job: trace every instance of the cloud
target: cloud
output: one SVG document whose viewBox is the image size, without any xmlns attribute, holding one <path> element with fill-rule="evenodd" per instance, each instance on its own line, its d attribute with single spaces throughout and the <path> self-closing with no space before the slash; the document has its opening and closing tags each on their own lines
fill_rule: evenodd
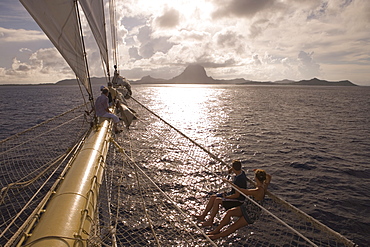
<svg viewBox="0 0 370 247">
<path fill-rule="evenodd" d="M 131 47 L 130 49 L 129 47 L 129 52 L 130 58 L 131 58 L 135 60 L 139 60 L 143 58 L 140 54 L 139 56 L 138 48 L 136 47 Z"/>
<path fill-rule="evenodd" d="M 41 41 L 48 40 L 46 36 L 43 32 L 39 31 L 32 30 L 16 29 L 8 29 L 0 27 L 0 44 L 3 43 L 15 43 L 13 42 L 19 43 L 24 42 Z"/>
<path fill-rule="evenodd" d="M 144 26 L 139 29 L 139 32 L 137 36 L 138 41 L 141 41 L 139 42 L 144 43 L 148 41 L 149 39 L 150 41 L 151 28 L 148 26 Z"/>
<path fill-rule="evenodd" d="M 267 0 L 199 0 L 195 1 L 179 0 L 174 1 L 162 0 L 153 1 L 129 0 L 124 2 L 116 1 L 119 53 L 119 61 L 122 61 L 121 70 L 137 79 L 147 75 L 164 78 L 181 73 L 188 63 L 199 63 L 206 67 L 208 73 L 215 78 L 228 78 L 243 77 L 247 79 L 262 80 L 298 79 L 321 76 L 328 80 L 337 79 L 336 67 L 341 70 L 339 75 L 366 82 L 370 76 L 370 55 L 367 51 L 370 46 L 370 0 L 304 0 L 300 1 L 290 0 L 279 1 Z M 0 50 L 3 59 L 0 63 L 1 74 L 10 73 L 35 74 L 64 72 L 67 67 L 60 57 L 53 61 L 57 54 L 39 48 L 51 47 L 45 35 L 36 30 L 6 29 L 2 27 L 0 31 Z M 90 34 L 85 33 L 90 70 L 98 76 L 103 76 L 99 55 Z M 15 56 L 18 62 L 12 62 Z M 11 51 L 11 46 L 17 48 Z"/>
<path fill-rule="evenodd" d="M 16 83 L 22 78 L 26 78 L 28 83 L 55 82 L 61 79 L 61 75 L 63 75 L 63 78 L 73 78 L 73 73 L 64 60 L 60 55 L 55 48 L 50 48 L 46 49 L 41 49 L 36 52 L 32 53 L 27 61 L 23 62 L 15 58 L 13 60 L 12 65 L 10 69 L 2 69 L 1 72 L 2 76 L 9 82 Z"/>
<path fill-rule="evenodd" d="M 0 67 L 3 67 L 5 71 L 11 68 L 13 62 L 14 56 L 21 61 L 27 60 L 32 52 L 43 47 L 50 47 L 53 45 L 51 43 L 43 33 L 39 31 L 33 31 L 21 29 L 9 29 L 0 27 L 0 55 L 1 53 Z"/>
<path fill-rule="evenodd" d="M 22 48 L 18 50 L 21 52 L 30 53 L 33 53 L 31 52 L 33 51 L 28 48 Z"/>
<path fill-rule="evenodd" d="M 227 49 L 233 49 L 239 54 L 243 53 L 244 51 L 244 43 L 245 37 L 235 31 L 231 30 L 222 30 L 222 31 L 215 34 L 216 42 L 218 46 Z"/>
<path fill-rule="evenodd" d="M 258 54 L 254 54 L 256 55 L 253 55 L 253 58 L 254 64 L 259 65 L 263 64 L 262 63 L 260 59 L 259 58 Z"/>
<path fill-rule="evenodd" d="M 159 25 L 162 28 L 172 28 L 176 27 L 179 23 L 179 16 L 180 16 L 178 11 L 174 9 L 169 9 L 161 16 L 156 18 L 155 21 L 155 23 Z"/>
<path fill-rule="evenodd" d="M 204 42 L 210 39 L 211 39 L 210 33 L 205 31 L 192 30 L 188 30 L 184 29 L 183 30 L 179 30 L 176 34 L 170 37 L 170 41 L 177 44 L 182 43 L 183 43 Z"/>
<path fill-rule="evenodd" d="M 305 51 L 300 51 L 300 53 L 298 55 L 298 68 L 300 72 L 304 78 L 310 78 L 315 77 L 320 75 L 320 65 L 315 62 L 312 57 L 313 56 L 313 52 L 309 53 L 303 52 Z"/>
<path fill-rule="evenodd" d="M 250 18 L 254 16 L 258 13 L 274 5 L 275 0 L 257 0 L 259 1 L 251 0 L 216 0 L 215 3 L 217 3 L 218 8 L 213 14 L 213 18 L 234 17 L 243 17 Z"/>
<path fill-rule="evenodd" d="M 28 65 L 24 64 L 20 64 L 17 69 L 19 71 L 25 71 L 26 72 L 30 70 L 30 67 Z"/>
<path fill-rule="evenodd" d="M 139 55 L 143 57 L 144 58 L 149 58 L 156 54 L 158 52 L 160 52 L 165 53 L 169 51 L 174 44 L 173 43 L 168 41 L 170 37 L 162 36 L 163 37 L 153 38 L 151 36 L 152 30 L 149 26 L 145 26 L 141 28 L 140 29 L 139 33 L 137 36 L 139 43 L 140 41 Z"/>
<path fill-rule="evenodd" d="M 39 69 L 40 71 L 45 73 L 46 71 L 55 72 L 65 72 L 65 68 L 69 68 L 66 62 L 62 58 L 59 54 L 56 49 L 52 48 L 48 48 L 50 49 L 41 49 L 34 53 L 30 58 L 30 63 L 32 66 L 33 64 L 35 69 Z"/>
</svg>

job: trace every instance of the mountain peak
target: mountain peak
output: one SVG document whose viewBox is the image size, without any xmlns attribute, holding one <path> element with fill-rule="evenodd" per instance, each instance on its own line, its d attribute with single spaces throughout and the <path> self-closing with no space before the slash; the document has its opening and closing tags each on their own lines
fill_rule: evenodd
<svg viewBox="0 0 370 247">
<path fill-rule="evenodd" d="M 180 75 L 175 77 L 170 80 L 171 83 L 214 83 L 214 81 L 211 77 L 207 76 L 207 74 L 203 66 L 202 66 L 198 64 L 189 64 L 185 69 Z"/>
<path fill-rule="evenodd" d="M 195 75 L 199 77 L 208 77 L 204 68 L 204 67 L 198 64 L 191 64 L 187 66 L 184 71 L 183 74 L 191 74 Z"/>
<path fill-rule="evenodd" d="M 313 79 L 306 80 L 302 80 L 294 83 L 294 84 L 301 85 L 312 85 L 329 86 L 333 86 L 331 85 L 340 86 L 357 86 L 351 82 L 347 80 L 343 81 L 333 81 L 335 82 L 323 80 L 316 78 L 311 78 Z"/>
</svg>

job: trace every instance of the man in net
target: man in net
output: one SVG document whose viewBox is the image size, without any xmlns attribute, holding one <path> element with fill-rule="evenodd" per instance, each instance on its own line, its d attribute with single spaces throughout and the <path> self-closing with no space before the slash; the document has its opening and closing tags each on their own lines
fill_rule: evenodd
<svg viewBox="0 0 370 247">
<path fill-rule="evenodd" d="M 221 205 L 227 210 L 231 208 L 237 207 L 241 205 L 246 198 L 233 188 L 230 192 L 226 193 L 215 194 L 211 196 L 208 202 L 204 211 L 201 215 L 194 215 L 198 220 L 202 222 L 201 225 L 204 226 L 212 226 L 215 217 L 219 210 L 219 206 Z M 237 160 L 233 160 L 232 166 L 229 170 L 229 174 L 234 172 L 235 176 L 233 182 L 238 187 L 246 189 L 247 187 L 247 178 L 245 173 L 242 169 L 241 161 Z M 206 221 L 205 218 L 210 211 L 210 216 Z"/>
</svg>

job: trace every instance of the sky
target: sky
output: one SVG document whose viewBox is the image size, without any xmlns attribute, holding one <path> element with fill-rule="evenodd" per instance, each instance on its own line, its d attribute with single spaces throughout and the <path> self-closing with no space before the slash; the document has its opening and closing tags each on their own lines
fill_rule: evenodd
<svg viewBox="0 0 370 247">
<path fill-rule="evenodd" d="M 370 85 L 370 0 L 174 0 L 115 0 L 116 6 L 119 63 L 118 68 L 121 74 L 134 81 L 148 75 L 157 78 L 169 79 L 182 73 L 187 65 L 196 63 L 204 66 L 207 74 L 215 79 L 226 79 L 243 78 L 247 80 L 270 81 L 277 81 L 285 79 L 298 80 L 317 78 L 330 81 L 349 80 L 358 85 Z M 72 71 L 18 0 L 0 0 L 0 84 L 19 84 L 53 83 L 63 79 L 75 78 Z M 85 31 L 90 76 L 104 76 L 100 60 L 89 31 Z"/>
</svg>

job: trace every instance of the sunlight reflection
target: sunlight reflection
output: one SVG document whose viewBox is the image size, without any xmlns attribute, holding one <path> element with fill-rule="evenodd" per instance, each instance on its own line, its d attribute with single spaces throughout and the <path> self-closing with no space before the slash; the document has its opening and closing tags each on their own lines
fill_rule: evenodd
<svg viewBox="0 0 370 247">
<path fill-rule="evenodd" d="M 205 123 L 209 122 L 209 119 L 207 119 L 207 109 L 205 109 L 205 102 L 207 102 L 210 97 L 209 92 L 206 88 L 199 87 L 192 85 L 173 85 L 175 86 L 162 87 L 158 94 L 157 100 L 163 104 L 167 105 L 167 109 L 162 109 L 161 115 L 167 118 L 179 128 L 183 129 L 192 128 L 200 122 Z"/>
<path fill-rule="evenodd" d="M 222 97 L 223 89 L 217 90 L 207 85 L 196 85 L 192 84 L 186 85 L 161 85 L 153 94 L 151 101 L 156 103 L 155 111 L 167 121 L 175 126 L 180 130 L 188 133 L 192 133 L 193 138 L 213 143 L 218 142 L 214 138 L 214 130 L 218 129 L 220 123 L 224 122 L 227 116 L 223 109 L 220 109 L 219 102 Z M 158 106 L 164 106 L 161 108 Z"/>
</svg>

